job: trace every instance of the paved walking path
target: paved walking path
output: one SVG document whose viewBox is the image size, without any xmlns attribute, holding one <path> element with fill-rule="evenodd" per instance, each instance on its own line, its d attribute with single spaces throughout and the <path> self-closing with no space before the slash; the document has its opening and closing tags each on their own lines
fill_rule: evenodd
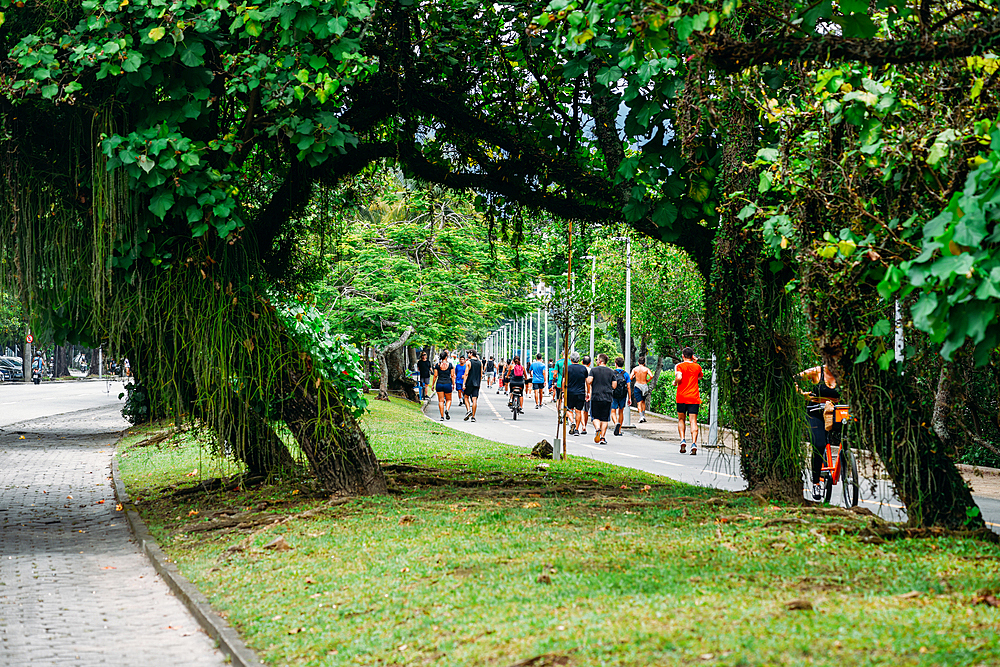
<svg viewBox="0 0 1000 667">
<path fill-rule="evenodd" d="M 720 430 L 720 438 L 725 447 L 711 449 L 699 444 L 698 456 L 680 455 L 676 420 L 648 415 L 646 423 L 637 424 L 637 415 L 632 412 L 633 428 L 617 438 L 608 432 L 606 445 L 595 444 L 593 426 L 588 424 L 588 435 L 568 436 L 567 454 L 596 459 L 661 475 L 686 483 L 735 491 L 746 488 L 730 433 Z M 467 411 L 459 405 L 455 394 L 450 418 L 445 425 L 492 440 L 529 448 L 543 438 L 552 443 L 556 433 L 556 418 L 555 405 L 547 396 L 541 409 L 535 409 L 533 396 L 525 395 L 524 413 L 514 421 L 503 392 L 498 395 L 495 388 L 488 390 L 482 389 L 476 423 L 462 421 Z M 860 504 L 888 520 L 898 521 L 905 520 L 905 511 L 886 480 L 878 480 L 873 492 L 871 480 L 861 482 Z M 988 524 L 995 530 L 1000 530 L 1000 494 L 979 486 L 979 480 L 970 473 L 967 478 L 971 480 L 975 493 L 975 498 Z M 430 419 L 438 421 L 439 415 L 436 396 L 432 396 L 424 412 Z M 703 443 L 708 439 L 708 425 L 701 425 L 698 442 Z M 837 487 L 833 502 L 837 502 L 841 490 Z"/>
<path fill-rule="evenodd" d="M 224 658 L 134 544 L 123 513 L 117 511 L 110 480 L 110 464 L 117 433 L 128 425 L 120 417 L 120 404 L 36 419 L 0 428 L 0 665 L 14 667 L 58 665 L 173 666 L 222 666 Z"/>
</svg>

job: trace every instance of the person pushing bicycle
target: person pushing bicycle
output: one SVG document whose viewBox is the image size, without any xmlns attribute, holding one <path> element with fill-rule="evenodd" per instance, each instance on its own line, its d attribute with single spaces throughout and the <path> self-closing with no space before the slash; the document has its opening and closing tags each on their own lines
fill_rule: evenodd
<svg viewBox="0 0 1000 667">
<path fill-rule="evenodd" d="M 811 473 L 814 500 L 821 500 L 824 491 L 820 485 L 820 472 L 824 463 L 827 444 L 840 445 L 841 425 L 835 419 L 835 405 L 840 398 L 839 383 L 836 377 L 825 364 L 802 371 L 798 376 L 807 380 L 813 384 L 810 391 L 804 391 L 797 386 L 798 392 L 807 398 L 807 418 L 812 446 Z"/>
</svg>

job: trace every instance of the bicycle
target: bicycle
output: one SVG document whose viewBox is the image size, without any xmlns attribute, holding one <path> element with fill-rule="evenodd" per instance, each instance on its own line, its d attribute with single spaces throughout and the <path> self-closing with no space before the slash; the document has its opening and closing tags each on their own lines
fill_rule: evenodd
<svg viewBox="0 0 1000 667">
<path fill-rule="evenodd" d="M 510 384 L 510 399 L 508 405 L 508 407 L 512 410 L 513 420 L 517 421 L 517 415 L 524 412 L 520 408 L 520 398 L 523 394 L 523 385 L 517 384 Z"/>
<path fill-rule="evenodd" d="M 825 456 L 826 460 L 820 471 L 820 484 L 823 489 L 824 503 L 830 503 L 833 495 L 833 487 L 840 483 L 842 487 L 842 500 L 847 509 L 858 505 L 860 488 L 857 461 L 842 435 L 836 445 L 830 443 L 831 438 L 827 437 Z M 834 405 L 834 421 L 842 427 L 851 419 L 848 405 Z M 822 409 L 821 405 L 811 409 Z M 832 450 L 836 447 L 836 456 Z"/>
</svg>

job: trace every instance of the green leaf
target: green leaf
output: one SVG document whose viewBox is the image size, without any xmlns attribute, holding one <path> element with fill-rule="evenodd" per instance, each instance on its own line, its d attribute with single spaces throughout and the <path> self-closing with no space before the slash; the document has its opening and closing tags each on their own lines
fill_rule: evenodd
<svg viewBox="0 0 1000 667">
<path fill-rule="evenodd" d="M 832 20 L 842 27 L 843 37 L 869 39 L 875 36 L 879 30 L 870 17 L 866 15 L 853 14 L 849 16 L 836 17 Z"/>
<path fill-rule="evenodd" d="M 758 193 L 764 193 L 770 190 L 773 182 L 773 176 L 772 172 L 768 171 L 764 171 L 760 173 L 760 178 L 758 188 Z"/>
<path fill-rule="evenodd" d="M 854 363 L 856 364 L 860 364 L 864 362 L 870 358 L 871 353 L 871 349 L 866 345 L 864 345 L 861 350 L 860 354 L 855 358 Z"/>
<path fill-rule="evenodd" d="M 157 42 L 165 36 L 166 32 L 164 28 L 158 26 L 149 30 L 147 36 L 151 42 Z"/>
<path fill-rule="evenodd" d="M 41 88 L 41 94 L 44 99 L 51 99 L 57 95 L 59 90 L 59 85 L 54 83 L 46 85 Z"/>
<path fill-rule="evenodd" d="M 892 323 L 887 319 L 881 319 L 872 326 L 869 332 L 872 336 L 877 336 L 879 337 L 888 335 L 892 330 Z"/>
<path fill-rule="evenodd" d="M 895 358 L 895 352 L 892 348 L 880 355 L 877 362 L 881 370 L 885 371 L 889 369 L 891 365 Z"/>
<path fill-rule="evenodd" d="M 174 197 L 172 193 L 168 192 L 159 192 L 152 197 L 151 202 L 149 206 L 149 210 L 160 219 L 164 219 L 174 204 Z"/>
<path fill-rule="evenodd" d="M 777 161 L 779 159 L 780 153 L 779 149 L 775 148 L 763 148 L 758 150 L 756 155 L 761 160 L 769 163 Z"/>
<path fill-rule="evenodd" d="M 957 139 L 957 134 L 954 129 L 949 128 L 941 132 L 936 138 L 930 150 L 926 159 L 927 164 L 934 166 L 944 157 L 950 152 L 950 143 Z"/>
<path fill-rule="evenodd" d="M 751 202 L 745 206 L 740 211 L 737 216 L 739 220 L 744 221 L 749 218 L 755 215 L 757 211 L 757 207 L 755 203 Z"/>
</svg>

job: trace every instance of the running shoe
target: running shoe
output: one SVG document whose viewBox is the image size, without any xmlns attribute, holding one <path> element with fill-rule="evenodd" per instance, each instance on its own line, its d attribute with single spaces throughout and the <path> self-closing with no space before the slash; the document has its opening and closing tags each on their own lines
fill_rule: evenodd
<svg viewBox="0 0 1000 667">
<path fill-rule="evenodd" d="M 471 412 L 467 412 L 466 416 L 464 417 L 463 421 L 468 421 L 471 417 L 472 416 Z"/>
<path fill-rule="evenodd" d="M 586 429 L 584 429 L 580 431 L 580 434 L 584 435 L 588 434 L 587 433 Z"/>
<path fill-rule="evenodd" d="M 601 438 L 599 444 L 603 445 L 607 445 L 608 444 L 606 440 L 607 439 Z"/>
<path fill-rule="evenodd" d="M 601 439 L 599 431 L 595 433 L 594 443 L 600 443 L 601 441 Z"/>
<path fill-rule="evenodd" d="M 472 422 L 476 422 L 476 418 L 474 417 L 472 417 L 471 420 Z"/>
<path fill-rule="evenodd" d="M 646 423 L 647 420 L 644 417 L 639 420 L 639 423 Z"/>
<path fill-rule="evenodd" d="M 696 455 L 697 453 L 697 449 L 696 445 L 692 445 L 692 447 L 690 453 L 692 455 Z"/>
<path fill-rule="evenodd" d="M 616 436 L 620 436 L 621 434 L 621 424 L 617 424 L 615 425 L 614 434 Z"/>
<path fill-rule="evenodd" d="M 445 411 L 445 415 L 446 419 L 450 420 L 450 415 L 448 411 Z"/>
<path fill-rule="evenodd" d="M 570 435 L 576 435 L 579 433 L 578 432 L 575 426 L 571 426 L 569 432 Z"/>
<path fill-rule="evenodd" d="M 813 484 L 813 488 L 812 493 L 814 501 L 820 501 L 822 498 L 822 487 L 818 484 Z"/>
<path fill-rule="evenodd" d="M 445 420 L 442 416 L 440 419 L 441 422 L 444 422 Z"/>
<path fill-rule="evenodd" d="M 686 441 L 682 440 L 680 444 L 680 453 L 682 454 L 686 453 Z"/>
</svg>

